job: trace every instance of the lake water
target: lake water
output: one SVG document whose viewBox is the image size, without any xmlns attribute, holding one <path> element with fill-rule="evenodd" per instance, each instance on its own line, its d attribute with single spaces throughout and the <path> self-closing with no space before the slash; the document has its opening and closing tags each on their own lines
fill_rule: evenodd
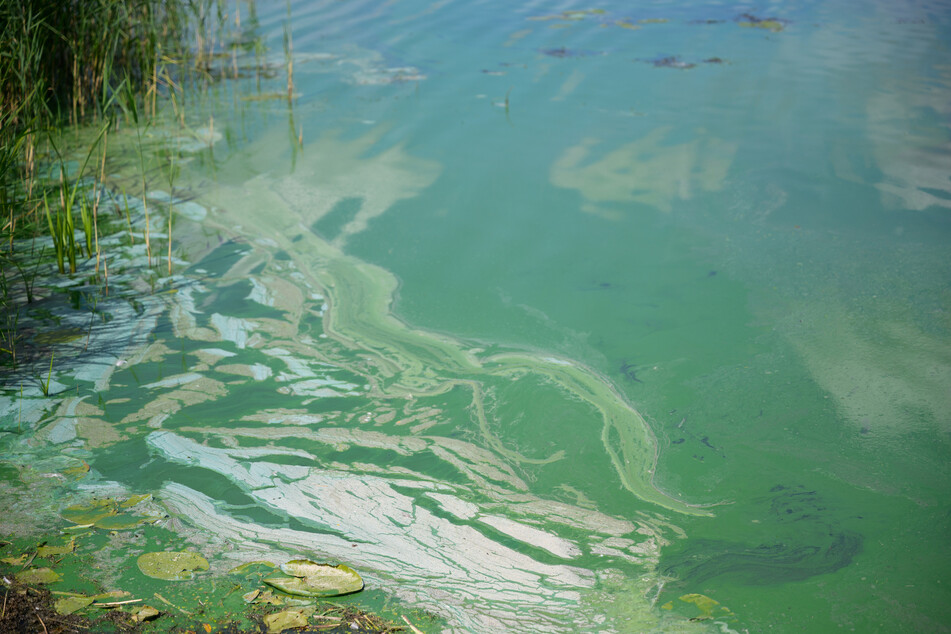
<svg viewBox="0 0 951 634">
<path fill-rule="evenodd" d="M 495 3 L 457 2 L 314 2 L 241 4 L 242 29 L 267 41 L 275 75 L 221 83 L 199 102 L 220 141 L 185 153 L 177 187 L 193 196 L 172 241 L 196 257 L 178 268 L 174 289 L 137 308 L 149 347 L 92 377 L 58 376 L 80 399 L 36 416 L 36 443 L 83 457 L 91 467 L 88 482 L 153 493 L 190 536 L 205 535 L 206 554 L 229 562 L 297 555 L 346 561 L 387 597 L 436 613 L 457 631 L 947 631 L 950 612 L 951 286 L 951 15 L 949 2 L 781 3 Z M 290 12 L 296 101 L 252 98 L 286 90 L 281 43 Z"/>
</svg>

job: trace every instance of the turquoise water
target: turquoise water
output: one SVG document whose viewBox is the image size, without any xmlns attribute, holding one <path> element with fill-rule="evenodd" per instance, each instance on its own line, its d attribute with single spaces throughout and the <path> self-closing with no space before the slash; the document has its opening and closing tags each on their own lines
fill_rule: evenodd
<svg viewBox="0 0 951 634">
<path fill-rule="evenodd" d="M 251 78 L 223 85 L 203 102 L 223 140 L 190 156 L 181 180 L 209 212 L 180 238 L 199 254 L 156 320 L 150 353 L 111 374 L 94 418 L 116 432 L 85 458 L 101 478 L 155 494 L 194 533 L 213 531 L 237 561 L 260 552 L 344 559 L 395 599 L 436 612 L 459 631 L 931 631 L 948 630 L 951 363 L 948 246 L 951 233 L 951 64 L 949 3 L 782 4 L 642 3 L 573 4 L 303 2 L 241 5 L 243 28 L 268 40 L 276 76 L 261 80 L 261 92 L 287 92 L 280 44 L 290 11 L 296 101 L 248 100 L 260 84 Z"/>
</svg>

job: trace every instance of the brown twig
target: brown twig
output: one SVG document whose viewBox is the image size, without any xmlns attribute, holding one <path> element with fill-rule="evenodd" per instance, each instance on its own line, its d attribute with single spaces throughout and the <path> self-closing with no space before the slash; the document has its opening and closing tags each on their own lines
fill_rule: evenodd
<svg viewBox="0 0 951 634">
<path fill-rule="evenodd" d="M 45 634 L 49 634 L 48 630 L 45 624 L 39 614 L 37 613 L 36 615 L 42 626 Z"/>
</svg>

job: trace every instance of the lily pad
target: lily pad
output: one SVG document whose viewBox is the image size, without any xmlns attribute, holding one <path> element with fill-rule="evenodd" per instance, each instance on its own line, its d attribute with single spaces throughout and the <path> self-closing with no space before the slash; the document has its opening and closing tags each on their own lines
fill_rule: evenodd
<svg viewBox="0 0 951 634">
<path fill-rule="evenodd" d="M 264 623 L 267 627 L 268 634 L 275 634 L 291 628 L 307 627 L 308 622 L 308 616 L 305 610 L 297 609 L 284 610 L 284 611 L 268 615 L 264 617 Z"/>
<path fill-rule="evenodd" d="M 13 556 L 0 559 L 0 563 L 1 562 L 14 566 L 21 566 L 26 563 L 29 559 L 29 553 L 24 553 L 18 556 Z"/>
<path fill-rule="evenodd" d="M 207 560 L 198 554 L 190 552 L 153 552 L 141 555 L 137 560 L 137 564 L 141 572 L 150 577 L 165 580 L 184 580 L 191 579 L 196 571 L 209 570 L 209 564 Z"/>
<path fill-rule="evenodd" d="M 348 566 L 342 564 L 335 566 L 317 563 L 307 560 L 292 560 L 281 566 L 282 573 L 276 573 L 263 579 L 265 583 L 286 593 L 299 596 L 322 597 L 337 596 L 357 592 L 363 589 L 364 583 L 359 574 Z"/>
<path fill-rule="evenodd" d="M 121 507 L 125 509 L 131 508 L 142 502 L 149 500 L 152 496 L 148 494 L 134 495 L 130 497 L 120 504 Z"/>
<path fill-rule="evenodd" d="M 74 551 L 76 547 L 75 542 L 75 538 L 66 544 L 59 546 L 54 546 L 46 544 L 37 547 L 37 557 L 47 557 L 61 555 L 70 553 Z"/>
<path fill-rule="evenodd" d="M 88 606 L 93 603 L 94 598 L 85 596 L 66 596 L 56 600 L 54 604 L 54 608 L 56 612 L 62 615 L 68 615 Z"/>
<path fill-rule="evenodd" d="M 127 530 L 154 519 L 150 517 L 120 513 L 120 509 L 129 509 L 151 498 L 151 494 L 142 494 L 123 499 L 106 498 L 92 501 L 88 503 L 69 506 L 60 513 L 63 518 L 78 525 L 89 526 L 107 530 Z"/>
<path fill-rule="evenodd" d="M 83 504 L 78 504 L 69 506 L 61 512 L 61 516 L 65 519 L 79 525 L 89 525 L 94 524 L 104 518 L 117 514 L 116 504 L 115 500 L 109 499 L 102 499 Z"/>
<path fill-rule="evenodd" d="M 107 530 L 128 530 L 136 527 L 143 523 L 154 521 L 154 518 L 143 516 L 121 514 L 123 515 L 111 515 L 98 520 L 94 524 L 95 527 Z"/>
<path fill-rule="evenodd" d="M 255 573 L 262 574 L 270 572 L 276 567 L 274 563 L 264 560 L 257 560 L 255 561 L 247 562 L 231 569 L 228 573 L 235 574 L 250 574 Z"/>
<path fill-rule="evenodd" d="M 28 584 L 47 584 L 56 582 L 62 578 L 60 574 L 47 567 L 41 568 L 33 568 L 17 573 L 15 576 L 18 581 Z"/>
</svg>

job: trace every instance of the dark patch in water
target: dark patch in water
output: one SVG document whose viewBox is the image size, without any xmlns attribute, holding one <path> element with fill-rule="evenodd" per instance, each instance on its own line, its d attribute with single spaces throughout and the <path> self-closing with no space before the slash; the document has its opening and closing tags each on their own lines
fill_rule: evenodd
<svg viewBox="0 0 951 634">
<path fill-rule="evenodd" d="M 637 377 L 636 365 L 627 361 L 623 361 L 621 364 L 619 369 L 623 376 L 628 379 L 635 382 L 643 384 L 643 381 Z"/>
<path fill-rule="evenodd" d="M 682 61 L 678 56 L 667 56 L 665 57 L 657 58 L 653 60 L 648 60 L 656 67 L 665 67 L 683 69 L 695 68 L 696 64 Z"/>
<path fill-rule="evenodd" d="M 595 282 L 583 286 L 578 290 L 585 291 L 601 291 L 612 290 L 620 288 L 619 286 L 613 283 L 605 281 Z"/>
<path fill-rule="evenodd" d="M 219 276 L 223 275 L 235 265 L 241 258 L 250 253 L 250 249 L 247 244 L 238 241 L 230 240 L 220 245 L 187 270 L 188 273 L 194 273 L 196 269 L 202 269 L 214 276 Z"/>
<path fill-rule="evenodd" d="M 951 192 L 941 189 L 919 186 L 918 189 L 937 198 L 944 200 L 951 200 Z"/>
<path fill-rule="evenodd" d="M 338 236 L 343 227 L 353 219 L 363 206 L 363 197 L 348 197 L 337 202 L 329 212 L 312 224 L 311 229 L 316 233 L 329 240 L 331 240 Z"/>
<path fill-rule="evenodd" d="M 202 300 L 200 306 L 210 314 L 218 307 L 227 307 L 228 315 L 245 318 L 268 318 L 281 319 L 285 317 L 285 312 L 249 299 L 254 287 L 249 280 L 241 280 L 225 286 L 220 286 Z"/>
<path fill-rule="evenodd" d="M 548 56 L 560 58 L 577 57 L 583 57 L 596 55 L 600 55 L 601 53 L 594 51 L 571 49 L 563 47 L 557 47 L 559 48 L 543 49 L 540 52 Z"/>
<path fill-rule="evenodd" d="M 662 562 L 664 573 L 679 578 L 678 586 L 694 587 L 715 578 L 726 577 L 743 585 L 774 585 L 800 581 L 816 576 L 832 573 L 848 565 L 862 549 L 863 535 L 836 526 L 831 523 L 827 506 L 818 492 L 799 485 L 791 487 L 778 485 L 769 490 L 772 495 L 760 501 L 767 506 L 762 527 L 766 529 L 770 541 L 748 543 L 720 540 L 699 540 L 689 544 L 680 552 L 665 556 Z"/>
<path fill-rule="evenodd" d="M 646 62 L 661 68 L 673 68 L 685 70 L 694 68 L 699 64 L 694 62 L 689 62 L 681 60 L 679 56 L 664 56 L 652 59 L 642 59 L 636 60 Z M 722 58 L 716 57 L 712 57 L 703 60 L 698 63 L 711 64 L 722 64 L 727 63 Z"/>
<path fill-rule="evenodd" d="M 816 491 L 806 490 L 802 485 L 792 488 L 783 488 L 778 496 L 773 497 L 770 504 L 770 511 L 776 520 L 782 522 L 794 522 L 806 519 L 820 517 L 822 513 L 828 509 Z"/>
<path fill-rule="evenodd" d="M 721 576 L 727 576 L 744 585 L 773 585 L 801 581 L 815 576 L 832 573 L 850 564 L 855 556 L 861 552 L 863 539 L 860 535 L 848 531 L 832 534 L 828 544 L 797 546 L 783 543 L 763 544 L 753 547 L 747 547 L 741 544 L 715 540 L 701 540 L 693 544 L 664 569 L 664 574 L 679 577 L 683 584 L 695 586 Z"/>
<path fill-rule="evenodd" d="M 761 18 L 749 13 L 743 13 L 736 17 L 735 21 L 741 26 L 766 29 L 775 32 L 781 31 L 789 24 L 789 20 L 775 17 Z"/>
</svg>

